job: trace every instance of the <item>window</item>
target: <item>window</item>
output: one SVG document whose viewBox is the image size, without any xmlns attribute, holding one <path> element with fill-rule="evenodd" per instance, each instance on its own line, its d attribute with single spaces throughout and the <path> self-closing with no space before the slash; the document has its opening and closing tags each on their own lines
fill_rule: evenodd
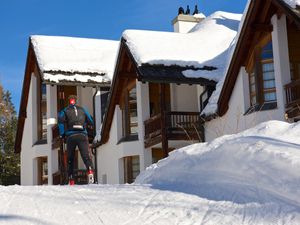
<svg viewBox="0 0 300 225">
<path fill-rule="evenodd" d="M 136 89 L 135 84 L 134 86 L 124 92 L 124 96 L 122 110 L 123 120 L 122 118 L 123 124 L 123 138 L 137 137 L 138 130 L 137 103 Z"/>
<path fill-rule="evenodd" d="M 37 97 L 38 107 L 38 117 L 37 115 L 38 121 L 38 144 L 39 142 L 44 143 L 46 140 L 47 142 L 47 99 L 46 84 L 41 84 L 40 82 L 39 88 L 40 86 Z"/>
<path fill-rule="evenodd" d="M 140 172 L 140 165 L 139 156 L 131 156 L 127 157 L 124 157 L 124 182 L 127 183 L 133 183 L 135 179 L 138 175 Z"/>
<path fill-rule="evenodd" d="M 256 47 L 253 53 L 249 64 L 246 69 L 247 69 L 249 77 L 250 104 L 252 110 L 255 109 L 255 111 L 261 110 L 272 109 L 277 107 L 276 100 L 276 95 L 275 76 L 274 71 L 273 56 L 272 43 L 270 40 L 261 43 Z"/>
<path fill-rule="evenodd" d="M 39 157 L 38 159 L 37 157 L 38 163 L 38 185 L 47 185 L 48 183 L 48 164 L 47 157 Z"/>
</svg>

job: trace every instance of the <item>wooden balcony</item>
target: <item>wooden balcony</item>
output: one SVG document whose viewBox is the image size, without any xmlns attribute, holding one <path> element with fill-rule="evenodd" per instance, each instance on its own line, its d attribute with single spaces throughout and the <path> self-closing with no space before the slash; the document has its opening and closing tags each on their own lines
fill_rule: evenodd
<svg viewBox="0 0 300 225">
<path fill-rule="evenodd" d="M 285 86 L 286 100 L 286 109 L 287 117 L 290 118 L 299 118 L 300 116 L 300 80 L 295 80 Z"/>
<path fill-rule="evenodd" d="M 150 147 L 159 143 L 162 142 L 163 136 L 163 130 L 164 128 L 167 140 L 186 140 L 197 141 L 201 142 L 204 141 L 204 134 L 203 121 L 201 117 L 199 112 L 165 112 L 162 119 L 162 114 L 157 114 L 144 122 L 145 130 L 145 134 L 144 143 L 146 148 Z"/>
</svg>

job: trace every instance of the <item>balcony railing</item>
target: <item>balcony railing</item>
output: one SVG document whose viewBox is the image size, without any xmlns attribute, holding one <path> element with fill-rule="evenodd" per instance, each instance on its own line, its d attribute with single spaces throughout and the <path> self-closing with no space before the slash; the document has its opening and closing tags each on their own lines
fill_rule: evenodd
<svg viewBox="0 0 300 225">
<path fill-rule="evenodd" d="M 286 100 L 286 111 L 288 118 L 292 118 L 299 117 L 300 115 L 300 80 L 295 80 L 297 81 L 293 81 L 285 86 Z"/>
<path fill-rule="evenodd" d="M 199 112 L 165 112 L 163 119 L 161 114 L 155 115 L 157 116 L 152 117 L 144 122 L 145 130 L 145 147 L 149 147 L 154 145 L 160 143 L 162 139 L 162 124 L 166 130 L 167 140 L 195 140 L 200 142 L 204 140 L 204 136 L 203 121 L 201 117 Z M 161 122 L 164 121 L 164 123 Z"/>
</svg>

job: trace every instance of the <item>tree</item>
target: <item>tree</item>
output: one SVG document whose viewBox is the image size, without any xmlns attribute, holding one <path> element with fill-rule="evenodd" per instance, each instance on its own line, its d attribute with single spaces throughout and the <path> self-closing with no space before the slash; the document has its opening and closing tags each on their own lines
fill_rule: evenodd
<svg viewBox="0 0 300 225">
<path fill-rule="evenodd" d="M 17 122 L 16 112 L 13 104 L 11 98 L 11 93 L 8 91 L 4 91 L 2 86 L 0 83 L 0 185 L 5 185 L 20 184 L 20 156 L 14 153 L 14 145 Z"/>
</svg>

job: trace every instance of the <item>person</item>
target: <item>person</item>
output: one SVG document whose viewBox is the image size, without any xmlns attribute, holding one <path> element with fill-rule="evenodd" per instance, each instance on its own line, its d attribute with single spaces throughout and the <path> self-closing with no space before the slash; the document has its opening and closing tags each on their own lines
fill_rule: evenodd
<svg viewBox="0 0 300 225">
<path fill-rule="evenodd" d="M 74 176 L 74 160 L 75 148 L 78 146 L 81 156 L 86 167 L 88 172 L 88 183 L 94 183 L 94 174 L 92 166 L 92 161 L 90 157 L 88 149 L 89 145 L 88 137 L 86 127 L 87 124 L 93 125 L 93 120 L 91 116 L 88 111 L 84 108 L 77 105 L 77 97 L 74 95 L 70 95 L 68 99 L 69 101 L 69 106 L 60 111 L 58 117 L 58 122 L 60 138 L 66 138 L 67 150 L 67 157 L 68 171 L 69 185 L 75 185 Z"/>
</svg>

